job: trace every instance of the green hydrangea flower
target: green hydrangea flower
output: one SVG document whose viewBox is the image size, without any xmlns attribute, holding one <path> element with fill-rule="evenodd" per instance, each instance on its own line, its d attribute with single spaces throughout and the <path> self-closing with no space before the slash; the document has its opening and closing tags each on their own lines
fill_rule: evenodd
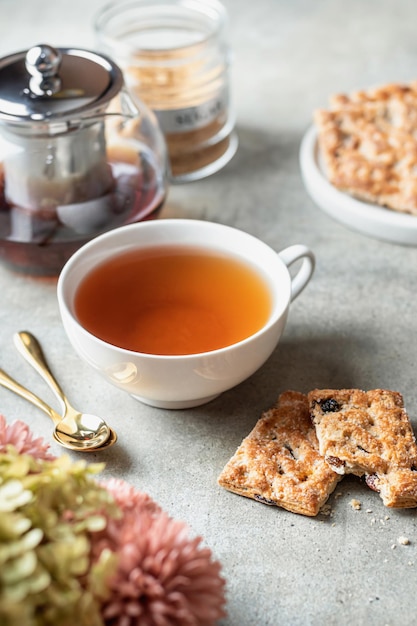
<svg viewBox="0 0 417 626">
<path fill-rule="evenodd" d="M 90 533 L 104 529 L 108 517 L 118 517 L 119 510 L 108 490 L 98 484 L 94 477 L 102 470 L 103 464 L 88 464 L 83 461 L 74 462 L 67 455 L 52 460 L 38 459 L 28 454 L 21 454 L 11 444 L 0 455 L 0 625 L 8 626 L 101 626 L 100 602 L 107 594 L 106 581 L 115 568 L 116 556 L 105 550 L 97 563 L 90 567 Z"/>
</svg>

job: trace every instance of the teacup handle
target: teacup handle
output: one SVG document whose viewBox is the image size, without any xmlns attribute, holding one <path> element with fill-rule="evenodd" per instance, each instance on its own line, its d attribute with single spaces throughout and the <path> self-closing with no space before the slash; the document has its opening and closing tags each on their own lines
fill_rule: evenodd
<svg viewBox="0 0 417 626">
<path fill-rule="evenodd" d="M 312 251 L 306 246 L 301 244 L 297 244 L 284 249 L 278 255 L 287 267 L 291 266 L 295 261 L 302 259 L 301 267 L 295 276 L 291 278 L 292 285 L 291 288 L 291 302 L 295 299 L 307 285 L 311 278 L 315 267 L 315 257 Z"/>
</svg>

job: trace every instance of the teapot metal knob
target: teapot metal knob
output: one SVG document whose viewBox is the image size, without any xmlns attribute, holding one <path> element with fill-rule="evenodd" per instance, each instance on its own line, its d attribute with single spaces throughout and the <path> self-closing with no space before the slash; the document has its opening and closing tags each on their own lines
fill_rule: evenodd
<svg viewBox="0 0 417 626">
<path fill-rule="evenodd" d="M 31 76 L 29 87 L 32 94 L 36 96 L 49 96 L 53 95 L 59 91 L 61 87 L 61 81 L 58 73 L 61 62 L 61 53 L 55 48 L 45 44 L 31 47 L 26 54 L 25 65 L 28 72 Z"/>
</svg>

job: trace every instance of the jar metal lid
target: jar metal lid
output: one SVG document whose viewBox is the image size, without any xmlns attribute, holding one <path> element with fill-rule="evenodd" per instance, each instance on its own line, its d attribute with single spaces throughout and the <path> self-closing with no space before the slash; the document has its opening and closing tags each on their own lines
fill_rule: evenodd
<svg viewBox="0 0 417 626">
<path fill-rule="evenodd" d="M 56 48 L 43 44 L 25 51 L 19 52 L 0 59 L 0 122 L 19 123 L 23 124 L 28 123 L 55 121 L 66 121 L 74 117 L 80 118 L 101 111 L 121 89 L 123 85 L 123 76 L 120 68 L 107 57 L 88 50 L 72 48 Z"/>
</svg>

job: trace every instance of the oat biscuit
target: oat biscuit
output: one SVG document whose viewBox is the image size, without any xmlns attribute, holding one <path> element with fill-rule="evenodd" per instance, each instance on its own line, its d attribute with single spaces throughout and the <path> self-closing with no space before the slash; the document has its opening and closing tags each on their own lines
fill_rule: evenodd
<svg viewBox="0 0 417 626">
<path fill-rule="evenodd" d="M 329 180 L 336 188 L 360 199 L 381 205 L 397 211 L 417 214 L 417 81 L 408 85 L 391 84 L 366 91 L 359 91 L 350 95 L 340 94 L 331 97 L 329 109 L 318 109 L 313 116 L 318 132 L 318 142 Z"/>
<path fill-rule="evenodd" d="M 264 413 L 248 436 L 243 441 L 218 478 L 219 485 L 230 491 L 267 504 L 278 506 L 290 511 L 308 516 L 316 516 L 336 486 L 341 477 L 332 470 L 319 453 L 317 437 L 309 415 L 308 399 L 306 395 L 293 391 L 287 391 L 281 394 L 276 405 Z"/>
<path fill-rule="evenodd" d="M 378 389 L 366 392 L 358 389 L 315 389 L 308 394 L 311 416 L 316 429 L 319 445 L 319 450 L 334 471 L 342 475 L 349 473 L 365 477 L 368 486 L 377 491 L 387 507 L 410 508 L 417 506 L 417 448 L 412 428 L 400 392 Z"/>
</svg>

